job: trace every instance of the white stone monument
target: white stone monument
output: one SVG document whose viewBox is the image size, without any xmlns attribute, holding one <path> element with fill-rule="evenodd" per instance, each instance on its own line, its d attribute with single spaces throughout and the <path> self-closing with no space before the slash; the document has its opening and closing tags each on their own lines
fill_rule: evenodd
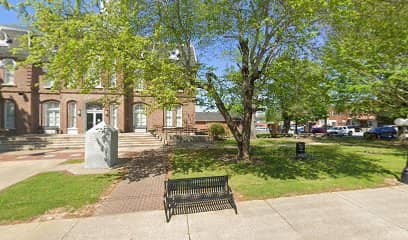
<svg viewBox="0 0 408 240">
<path fill-rule="evenodd" d="M 85 141 L 85 168 L 108 168 L 112 166 L 117 163 L 118 157 L 118 131 L 114 128 L 108 125 L 102 121 L 86 132 Z"/>
</svg>

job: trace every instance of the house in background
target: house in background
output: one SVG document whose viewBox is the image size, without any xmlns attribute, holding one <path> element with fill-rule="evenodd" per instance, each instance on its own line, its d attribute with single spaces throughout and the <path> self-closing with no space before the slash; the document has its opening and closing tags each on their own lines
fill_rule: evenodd
<svg viewBox="0 0 408 240">
<path fill-rule="evenodd" d="M 139 83 L 130 94 L 123 94 L 120 90 L 120 79 L 113 75 L 108 85 L 100 84 L 91 93 L 83 94 L 78 89 L 64 89 L 57 91 L 51 89 L 52 81 L 46 81 L 42 69 L 32 66 L 17 67 L 16 62 L 25 58 L 27 54 L 17 55 L 11 54 L 10 49 L 18 45 L 18 37 L 29 32 L 24 29 L 4 26 L 0 26 L 0 128 L 19 134 L 30 133 L 57 133 L 76 134 L 85 132 L 100 122 L 104 121 L 116 128 L 121 132 L 145 132 L 158 128 L 181 128 L 195 125 L 195 98 L 186 96 L 180 93 L 180 103 L 172 109 L 157 109 L 149 112 L 149 106 L 154 104 L 155 98 L 143 95 L 141 91 L 144 87 L 143 79 L 140 79 Z M 101 99 L 108 97 L 113 100 L 108 104 L 101 104 Z M 116 88 L 120 91 L 107 91 L 108 88 Z M 193 48 L 189 52 L 195 57 L 195 52 Z"/>
<path fill-rule="evenodd" d="M 195 123 L 194 128 L 199 132 L 207 132 L 211 124 L 217 123 L 223 125 L 229 135 L 230 131 L 228 127 L 224 118 L 220 112 L 196 112 L 195 119 Z M 234 121 L 238 124 L 240 124 L 241 118 L 235 115 L 236 116 L 232 116 L 233 120 Z"/>
<path fill-rule="evenodd" d="M 332 107 L 329 111 L 329 115 L 327 119 L 327 126 L 330 127 L 338 126 L 351 125 L 358 126 L 364 128 L 366 128 L 377 127 L 378 123 L 375 115 L 371 114 L 352 114 L 346 111 L 339 112 L 334 110 Z M 325 124 L 325 119 L 321 119 L 317 121 L 316 125 L 320 126 L 324 126 Z"/>
<path fill-rule="evenodd" d="M 209 128 L 211 124 L 216 123 L 218 123 L 224 125 L 225 128 L 227 128 L 226 122 L 224 118 L 221 113 L 217 112 L 196 112 L 195 120 L 195 124 L 194 127 L 199 131 L 208 131 Z"/>
</svg>

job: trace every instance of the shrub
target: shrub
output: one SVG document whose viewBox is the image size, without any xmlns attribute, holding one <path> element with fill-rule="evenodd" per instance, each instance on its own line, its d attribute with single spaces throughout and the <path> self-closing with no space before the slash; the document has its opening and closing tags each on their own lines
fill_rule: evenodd
<svg viewBox="0 0 408 240">
<path fill-rule="evenodd" d="M 225 136 L 226 132 L 224 127 L 223 125 L 218 123 L 213 123 L 215 124 L 211 124 L 209 128 L 209 134 L 214 140 L 221 139 Z"/>
</svg>

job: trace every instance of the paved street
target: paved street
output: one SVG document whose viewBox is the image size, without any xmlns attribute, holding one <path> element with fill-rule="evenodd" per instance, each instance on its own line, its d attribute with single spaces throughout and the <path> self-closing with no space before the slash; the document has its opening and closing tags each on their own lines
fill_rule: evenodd
<svg viewBox="0 0 408 240">
<path fill-rule="evenodd" d="M 381 239 L 404 240 L 408 239 L 408 186 L 393 187 L 308 195 L 276 199 L 238 202 L 238 216 L 230 209 L 219 211 L 173 216 L 170 223 L 166 223 L 163 211 L 149 211 L 76 219 L 58 220 L 46 222 L 23 224 L 8 226 L 0 226 L 0 240 L 35 239 L 62 239 L 66 240 L 95 239 L 187 239 L 193 240 L 204 239 L 269 239 L 301 240 L 306 239 L 315 240 L 352 239 L 356 240 L 363 239 Z"/>
</svg>

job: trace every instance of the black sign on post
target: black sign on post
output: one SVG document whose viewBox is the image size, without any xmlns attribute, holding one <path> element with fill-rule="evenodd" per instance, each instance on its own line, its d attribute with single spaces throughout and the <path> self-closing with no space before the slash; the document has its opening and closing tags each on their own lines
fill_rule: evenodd
<svg viewBox="0 0 408 240">
<path fill-rule="evenodd" d="M 306 153 L 305 150 L 305 142 L 296 142 L 296 158 L 304 158 Z"/>
</svg>

